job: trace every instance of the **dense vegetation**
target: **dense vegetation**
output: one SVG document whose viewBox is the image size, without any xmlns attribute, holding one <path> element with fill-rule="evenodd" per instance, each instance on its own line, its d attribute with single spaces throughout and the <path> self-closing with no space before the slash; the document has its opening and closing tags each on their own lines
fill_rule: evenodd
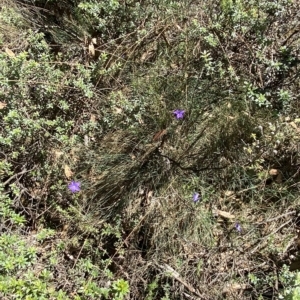
<svg viewBox="0 0 300 300">
<path fill-rule="evenodd" d="M 82 0 L 0 0 L 0 215 L 1 225 L 0 248 L 0 299 L 148 299 L 300 299 L 299 244 L 300 112 L 299 108 L 300 72 L 300 2 L 295 0 L 206 0 L 148 0 Z"/>
</svg>

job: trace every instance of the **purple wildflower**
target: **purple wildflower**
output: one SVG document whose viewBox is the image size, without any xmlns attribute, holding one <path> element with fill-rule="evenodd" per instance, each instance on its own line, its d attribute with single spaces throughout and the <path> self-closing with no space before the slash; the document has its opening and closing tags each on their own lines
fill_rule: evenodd
<svg viewBox="0 0 300 300">
<path fill-rule="evenodd" d="M 242 231 L 241 225 L 237 222 L 236 224 L 235 222 L 235 227 L 238 232 L 241 233 Z"/>
<path fill-rule="evenodd" d="M 81 184 L 80 182 L 72 181 L 71 182 L 68 186 L 69 190 L 73 193 L 79 192 L 80 190 Z"/>
<path fill-rule="evenodd" d="M 193 195 L 193 200 L 195 203 L 199 201 L 199 193 L 195 192 Z"/>
<path fill-rule="evenodd" d="M 174 110 L 173 113 L 174 115 L 177 120 L 182 119 L 184 118 L 185 110 L 176 109 L 178 110 Z"/>
</svg>

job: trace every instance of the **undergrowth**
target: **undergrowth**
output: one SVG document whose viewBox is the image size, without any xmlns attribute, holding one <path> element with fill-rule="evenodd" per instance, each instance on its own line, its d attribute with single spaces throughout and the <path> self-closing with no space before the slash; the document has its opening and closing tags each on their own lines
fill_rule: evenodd
<svg viewBox="0 0 300 300">
<path fill-rule="evenodd" d="M 0 249 L 0 294 L 3 299 L 274 299 L 297 296 L 298 273 L 299 181 L 299 5 L 297 1 L 280 0 L 276 1 L 135 1 L 104 0 L 24 1 L 0 0 L 0 145 L 0 210 L 1 226 Z"/>
</svg>

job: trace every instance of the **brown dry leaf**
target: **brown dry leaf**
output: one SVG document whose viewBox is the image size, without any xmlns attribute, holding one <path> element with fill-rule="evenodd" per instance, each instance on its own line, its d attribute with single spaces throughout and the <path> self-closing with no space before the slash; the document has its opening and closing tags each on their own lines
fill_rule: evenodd
<svg viewBox="0 0 300 300">
<path fill-rule="evenodd" d="M 178 30 L 182 32 L 184 30 L 177 24 L 174 25 L 176 26 Z"/>
<path fill-rule="evenodd" d="M 269 175 L 273 176 L 277 176 L 279 173 L 280 172 L 276 169 L 270 169 L 269 171 Z"/>
<path fill-rule="evenodd" d="M 232 283 L 225 286 L 225 288 L 223 290 L 224 293 L 234 293 L 238 291 L 243 289 L 243 290 L 247 288 L 247 285 L 246 284 Z"/>
<path fill-rule="evenodd" d="M 144 52 L 141 57 L 141 62 L 143 62 L 147 60 L 148 57 L 149 59 L 149 52 Z"/>
<path fill-rule="evenodd" d="M 90 121 L 94 123 L 96 122 L 96 116 L 93 114 L 91 114 Z"/>
<path fill-rule="evenodd" d="M 8 105 L 6 103 L 2 102 L 0 102 L 0 109 L 2 109 L 6 107 Z"/>
<path fill-rule="evenodd" d="M 220 202 L 223 202 L 225 199 L 221 197 L 219 199 Z"/>
<path fill-rule="evenodd" d="M 95 49 L 93 43 L 91 42 L 88 47 L 88 51 L 90 56 L 94 57 L 95 55 Z"/>
<path fill-rule="evenodd" d="M 63 152 L 58 150 L 54 150 L 53 153 L 56 160 L 60 158 L 63 154 Z"/>
<path fill-rule="evenodd" d="M 147 200 L 152 198 L 153 196 L 153 191 L 149 191 L 147 195 Z"/>
<path fill-rule="evenodd" d="M 66 237 L 68 232 L 69 226 L 70 225 L 66 224 L 62 226 L 64 227 L 63 228 L 61 232 L 61 237 Z"/>
<path fill-rule="evenodd" d="M 115 107 L 114 112 L 115 110 L 115 114 L 122 114 L 123 110 L 121 108 Z"/>
<path fill-rule="evenodd" d="M 225 196 L 228 197 L 235 195 L 234 194 L 234 192 L 229 190 L 226 190 L 224 193 Z"/>
<path fill-rule="evenodd" d="M 294 129 L 298 129 L 298 128 L 295 122 L 290 122 L 290 124 Z"/>
<path fill-rule="evenodd" d="M 73 173 L 68 165 L 65 165 L 64 168 L 64 172 L 66 177 L 69 179 L 72 177 Z"/>
<path fill-rule="evenodd" d="M 289 123 L 295 130 L 296 128 L 297 132 L 300 132 L 300 128 L 298 128 L 296 123 L 295 122 L 291 122 Z"/>
<path fill-rule="evenodd" d="M 88 135 L 84 135 L 84 144 L 87 148 L 88 147 L 90 139 Z"/>
<path fill-rule="evenodd" d="M 235 216 L 228 212 L 223 211 L 219 210 L 216 210 L 218 216 L 220 216 L 227 219 L 234 219 L 235 217 Z"/>
<path fill-rule="evenodd" d="M 5 50 L 6 54 L 10 57 L 15 57 L 15 55 L 13 51 L 8 48 L 5 48 Z"/>
</svg>

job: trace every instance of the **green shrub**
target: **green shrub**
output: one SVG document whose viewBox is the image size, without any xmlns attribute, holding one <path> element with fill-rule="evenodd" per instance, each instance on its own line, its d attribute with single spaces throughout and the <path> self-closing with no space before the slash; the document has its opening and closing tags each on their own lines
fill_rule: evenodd
<svg viewBox="0 0 300 300">
<path fill-rule="evenodd" d="M 280 278 L 284 286 L 284 292 L 279 295 L 279 299 L 296 300 L 300 299 L 299 279 L 300 279 L 298 270 L 297 272 L 290 272 L 288 266 L 284 265 L 281 271 Z"/>
</svg>

